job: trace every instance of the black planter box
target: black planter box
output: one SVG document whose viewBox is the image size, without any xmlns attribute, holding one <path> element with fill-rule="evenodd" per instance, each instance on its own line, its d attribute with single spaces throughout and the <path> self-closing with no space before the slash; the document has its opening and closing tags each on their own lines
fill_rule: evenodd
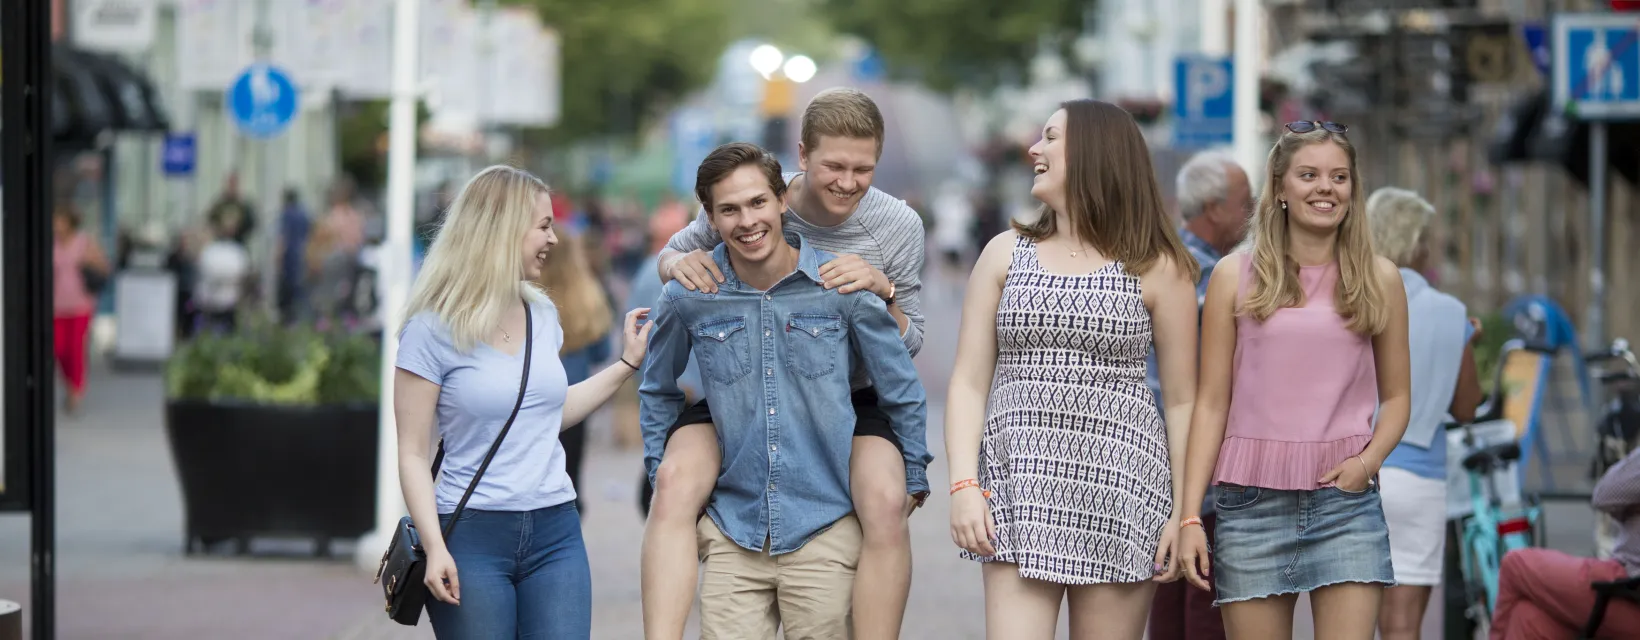
<svg viewBox="0 0 1640 640">
<path fill-rule="evenodd" d="M 233 540 L 242 554 L 253 537 L 303 537 L 315 540 L 319 555 L 329 555 L 331 538 L 357 538 L 373 528 L 377 484 L 378 408 L 374 405 L 299 407 L 187 400 L 166 402 L 166 429 L 183 496 L 185 516 L 185 549 L 190 553 L 222 540 Z"/>
</svg>

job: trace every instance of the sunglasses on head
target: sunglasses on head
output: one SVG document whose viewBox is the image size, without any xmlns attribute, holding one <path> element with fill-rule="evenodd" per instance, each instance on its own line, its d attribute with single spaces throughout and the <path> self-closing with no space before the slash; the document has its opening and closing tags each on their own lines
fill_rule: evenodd
<svg viewBox="0 0 1640 640">
<path fill-rule="evenodd" d="M 1348 130 L 1348 126 L 1334 122 L 1298 121 L 1285 124 L 1286 129 L 1296 134 L 1302 134 L 1314 131 L 1318 128 L 1337 134 L 1345 134 Z"/>
</svg>

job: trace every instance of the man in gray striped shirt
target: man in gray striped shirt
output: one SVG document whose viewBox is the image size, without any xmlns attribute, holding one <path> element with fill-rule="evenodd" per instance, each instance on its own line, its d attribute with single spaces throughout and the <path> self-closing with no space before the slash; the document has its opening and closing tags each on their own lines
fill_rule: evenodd
<svg viewBox="0 0 1640 640">
<path fill-rule="evenodd" d="M 799 150 L 800 172 L 784 174 L 789 186 L 784 224 L 815 247 L 840 256 L 821 267 L 826 286 L 847 293 L 866 289 L 884 299 L 900 330 L 905 346 L 914 356 L 922 346 L 923 319 L 919 302 L 925 241 L 922 219 L 903 201 L 871 187 L 883 140 L 884 121 L 876 104 L 859 90 L 840 88 L 821 92 L 805 107 Z M 857 418 L 851 463 L 850 490 L 864 534 L 851 602 L 856 639 L 898 638 L 910 587 L 911 557 L 908 516 L 928 493 L 927 477 L 906 477 L 906 461 L 930 462 L 925 437 L 911 443 L 896 437 L 865 375 L 855 371 L 853 402 Z M 695 525 L 722 463 L 706 399 L 685 410 L 674 425 L 655 483 L 655 495 L 646 529 L 642 563 L 642 592 L 645 635 L 650 640 L 680 640 L 692 604 L 697 571 Z M 661 281 L 676 279 L 688 289 L 714 292 L 724 278 L 709 253 L 722 239 L 702 214 L 671 239 L 657 261 Z"/>
</svg>

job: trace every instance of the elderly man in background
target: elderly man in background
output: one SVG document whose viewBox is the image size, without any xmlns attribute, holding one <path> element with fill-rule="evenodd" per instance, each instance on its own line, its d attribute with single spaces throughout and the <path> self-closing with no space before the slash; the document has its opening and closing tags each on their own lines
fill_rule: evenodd
<svg viewBox="0 0 1640 640">
<path fill-rule="evenodd" d="M 1208 283 L 1217 262 L 1236 247 L 1246 236 L 1253 200 L 1248 176 L 1229 152 L 1210 150 L 1194 156 L 1180 170 L 1176 178 L 1177 203 L 1182 224 L 1180 237 L 1201 267 L 1201 278 L 1197 286 L 1198 308 L 1205 297 Z M 1183 580 L 1159 585 L 1155 595 L 1148 630 L 1150 640 L 1222 640 L 1226 637 L 1220 613 L 1211 607 L 1215 594 L 1189 587 Z M 1201 510 L 1204 529 L 1211 540 L 1216 522 L 1213 506 L 1213 492 L 1209 490 Z M 1148 359 L 1147 381 L 1159 405 L 1161 396 L 1154 349 Z"/>
</svg>

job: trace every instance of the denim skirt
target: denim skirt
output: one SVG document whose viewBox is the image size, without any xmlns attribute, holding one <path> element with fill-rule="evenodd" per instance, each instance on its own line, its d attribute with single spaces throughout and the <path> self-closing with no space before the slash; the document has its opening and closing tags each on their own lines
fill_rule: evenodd
<svg viewBox="0 0 1640 640">
<path fill-rule="evenodd" d="M 1217 594 L 1214 606 L 1286 594 L 1301 593 L 1340 583 L 1376 583 L 1391 587 L 1394 583 L 1388 532 L 1377 482 L 1358 494 L 1331 487 L 1309 490 L 1278 490 L 1227 484 L 1216 486 L 1217 523 L 1212 550 L 1212 572 Z"/>
</svg>

